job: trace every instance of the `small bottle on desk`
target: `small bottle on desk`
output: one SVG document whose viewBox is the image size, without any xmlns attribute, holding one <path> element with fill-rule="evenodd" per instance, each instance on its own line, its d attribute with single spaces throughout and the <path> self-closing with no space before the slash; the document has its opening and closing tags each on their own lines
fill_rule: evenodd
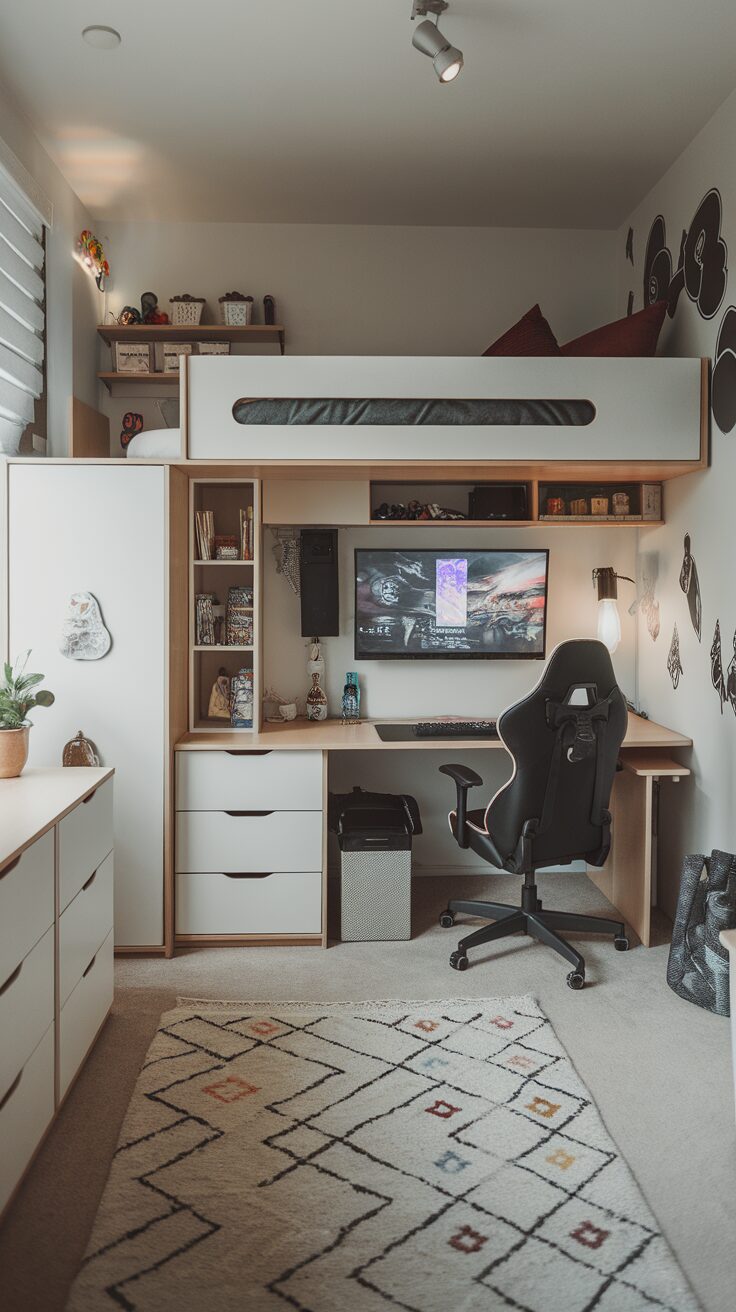
<svg viewBox="0 0 736 1312">
<path fill-rule="evenodd" d="M 358 723 L 360 718 L 360 691 L 357 672 L 347 672 L 342 697 L 342 723 L 347 724 Z"/>
</svg>

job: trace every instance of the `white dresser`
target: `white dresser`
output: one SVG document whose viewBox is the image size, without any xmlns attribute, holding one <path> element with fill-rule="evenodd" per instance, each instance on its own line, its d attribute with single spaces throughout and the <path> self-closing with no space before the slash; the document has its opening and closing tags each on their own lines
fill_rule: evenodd
<svg viewBox="0 0 736 1312">
<path fill-rule="evenodd" d="M 181 750 L 176 753 L 176 934 L 180 940 L 322 941 L 325 930 L 323 908 L 325 774 L 322 751 L 244 750 Z"/>
<path fill-rule="evenodd" d="M 99 768 L 27 769 L 19 778 L 0 781 L 0 1214 L 7 1205 L 104 1022 L 113 1001 L 113 770 Z"/>
</svg>

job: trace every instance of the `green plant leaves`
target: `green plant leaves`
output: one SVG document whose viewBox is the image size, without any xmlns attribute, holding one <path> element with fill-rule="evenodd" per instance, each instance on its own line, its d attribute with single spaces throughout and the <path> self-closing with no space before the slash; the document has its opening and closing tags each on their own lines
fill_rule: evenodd
<svg viewBox="0 0 736 1312">
<path fill-rule="evenodd" d="M 3 666 L 4 681 L 0 686 L 0 730 L 21 728 L 26 724 L 28 712 L 37 706 L 48 707 L 54 703 L 54 694 L 47 690 L 40 689 L 34 693 L 30 690 L 38 687 L 45 677 L 41 674 L 24 674 L 31 653 L 29 649 L 23 657 L 17 659 L 14 667 L 5 662 Z"/>
</svg>

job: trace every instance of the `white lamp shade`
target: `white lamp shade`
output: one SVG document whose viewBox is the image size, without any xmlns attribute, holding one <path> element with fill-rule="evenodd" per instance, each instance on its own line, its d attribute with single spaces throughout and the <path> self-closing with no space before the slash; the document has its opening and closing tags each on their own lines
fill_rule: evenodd
<svg viewBox="0 0 736 1312">
<path fill-rule="evenodd" d="M 612 598 L 606 598 L 599 601 L 598 606 L 598 639 L 605 644 L 610 653 L 614 654 L 620 643 L 622 634 L 620 618 L 616 600 Z"/>
</svg>

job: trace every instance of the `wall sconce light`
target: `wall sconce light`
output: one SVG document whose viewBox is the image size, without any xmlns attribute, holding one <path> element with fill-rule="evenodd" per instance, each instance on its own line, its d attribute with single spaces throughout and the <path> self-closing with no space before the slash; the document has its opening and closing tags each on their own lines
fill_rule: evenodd
<svg viewBox="0 0 736 1312">
<path fill-rule="evenodd" d="M 617 574 L 612 567 L 597 567 L 592 572 L 592 578 L 598 592 L 598 620 L 597 635 L 599 640 L 605 644 L 612 655 L 620 644 L 622 634 L 620 618 L 617 603 L 618 592 L 617 582 L 620 578 L 635 583 L 630 577 Z"/>
<path fill-rule="evenodd" d="M 426 20 L 417 27 L 413 35 L 412 46 L 432 59 L 434 69 L 441 83 L 447 83 L 454 80 L 463 68 L 464 61 L 462 52 L 451 44 L 443 35 L 437 26 L 438 16 L 448 8 L 448 0 L 413 0 L 412 21 L 417 17 L 425 17 L 429 12 L 435 16 L 435 23 Z"/>
<path fill-rule="evenodd" d="M 77 257 L 84 268 L 93 275 L 100 291 L 105 291 L 105 281 L 110 275 L 110 268 L 100 241 L 90 230 L 84 229 L 77 240 Z"/>
</svg>

